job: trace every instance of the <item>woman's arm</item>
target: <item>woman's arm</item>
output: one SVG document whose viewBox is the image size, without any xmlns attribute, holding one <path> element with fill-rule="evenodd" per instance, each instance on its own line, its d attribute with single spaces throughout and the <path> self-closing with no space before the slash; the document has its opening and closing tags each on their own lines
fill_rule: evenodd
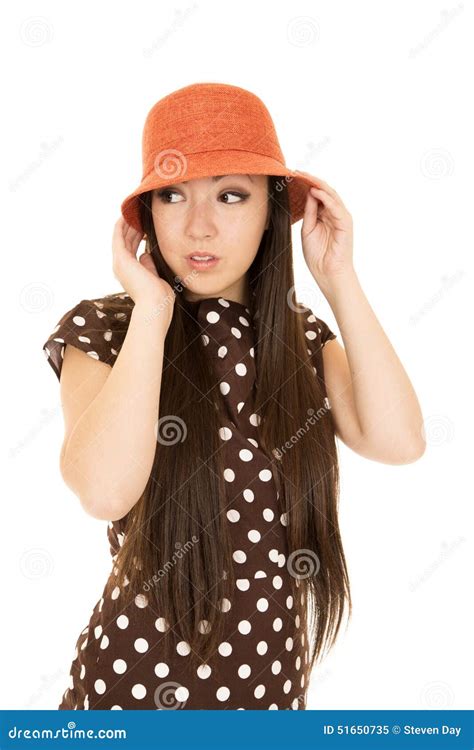
<svg viewBox="0 0 474 750">
<path fill-rule="evenodd" d="M 117 520 L 125 516 L 139 499 L 148 481 L 153 464 L 157 444 L 155 430 L 159 412 L 165 337 L 168 329 L 164 316 L 149 314 L 154 305 L 138 302 L 134 306 L 125 340 L 113 367 L 100 390 L 76 422 L 64 445 L 61 460 L 61 473 L 68 486 L 78 495 L 85 510 L 96 519 Z M 68 369 L 68 360 L 65 356 L 63 367 L 63 393 L 68 404 L 77 399 L 79 375 Z M 87 366 L 98 367 L 96 362 L 86 361 Z"/>
<path fill-rule="evenodd" d="M 389 464 L 400 464 L 413 462 L 422 456 L 426 447 L 423 435 L 423 418 L 416 394 L 405 370 L 369 303 L 354 271 L 333 279 L 330 290 L 324 292 L 334 313 L 344 344 L 344 349 L 336 340 L 328 341 L 323 348 L 323 356 L 326 387 L 337 434 L 350 448 L 367 458 Z"/>
</svg>

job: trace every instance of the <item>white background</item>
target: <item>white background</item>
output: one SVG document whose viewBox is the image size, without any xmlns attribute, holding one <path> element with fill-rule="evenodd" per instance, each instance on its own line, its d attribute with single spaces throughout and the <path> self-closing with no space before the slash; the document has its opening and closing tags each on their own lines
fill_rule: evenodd
<svg viewBox="0 0 474 750">
<path fill-rule="evenodd" d="M 163 4 L 26 2 L 12 6 L 1 24 L 4 91 L 2 124 L 3 292 L 3 448 L 1 708 L 56 708 L 66 686 L 76 640 L 100 595 L 111 565 L 105 523 L 87 516 L 59 474 L 59 455 L 63 433 L 58 383 L 41 347 L 63 313 L 81 300 L 120 290 L 111 267 L 111 235 L 123 198 L 135 188 L 141 178 L 141 134 L 146 114 L 156 101 L 177 88 L 199 81 L 232 83 L 251 90 L 264 101 L 273 118 L 287 165 L 321 177 L 337 190 L 354 218 L 354 263 L 366 295 L 412 380 L 423 410 L 428 447 L 421 461 L 395 467 L 363 459 L 339 442 L 342 482 L 340 521 L 354 598 L 354 616 L 327 659 L 313 674 L 308 699 L 310 709 L 469 709 L 468 664 L 472 657 L 469 606 L 472 587 L 469 522 L 472 518 L 472 424 L 471 311 L 467 306 L 472 268 L 472 76 L 472 5 L 454 2 L 247 2 L 190 2 Z M 297 287 L 303 300 L 342 338 L 332 311 L 307 270 L 301 250 L 300 223 L 293 227 Z"/>
</svg>

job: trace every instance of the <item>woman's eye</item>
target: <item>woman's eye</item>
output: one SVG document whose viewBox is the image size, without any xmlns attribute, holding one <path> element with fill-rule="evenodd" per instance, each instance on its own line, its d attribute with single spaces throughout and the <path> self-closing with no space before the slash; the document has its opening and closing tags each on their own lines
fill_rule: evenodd
<svg viewBox="0 0 474 750">
<path fill-rule="evenodd" d="M 221 197 L 225 195 L 229 196 L 233 196 L 242 199 L 238 201 L 231 201 L 229 202 L 232 203 L 239 202 L 243 202 L 248 196 L 248 194 L 244 194 L 236 191 L 225 191 L 221 196 Z M 230 201 L 224 201 L 225 202 L 230 203 L 228 202 Z"/>
<path fill-rule="evenodd" d="M 176 202 L 174 201 L 170 201 L 168 200 L 168 196 L 173 195 L 177 195 L 179 194 L 175 191 L 171 190 L 163 190 L 158 192 L 158 196 L 161 201 L 165 203 Z"/>
<path fill-rule="evenodd" d="M 226 203 L 231 204 L 245 201 L 248 197 L 249 194 L 241 193 L 237 191 L 226 191 L 221 194 L 220 198 L 223 198 L 223 196 L 231 196 L 239 200 L 225 200 L 222 202 Z M 160 200 L 165 203 L 173 203 L 177 201 L 168 200 L 171 195 L 180 196 L 176 191 L 168 189 L 157 191 L 157 195 Z"/>
</svg>

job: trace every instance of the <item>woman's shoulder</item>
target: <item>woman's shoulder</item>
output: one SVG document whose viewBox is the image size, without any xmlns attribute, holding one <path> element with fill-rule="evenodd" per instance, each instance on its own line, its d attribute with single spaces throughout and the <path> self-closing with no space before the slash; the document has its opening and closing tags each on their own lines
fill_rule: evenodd
<svg viewBox="0 0 474 750">
<path fill-rule="evenodd" d="M 126 292 L 117 292 L 94 298 L 84 298 L 62 314 L 58 321 L 45 340 L 42 347 L 48 362 L 59 379 L 66 345 L 70 344 L 82 350 L 92 358 L 102 361 L 112 367 L 125 338 L 134 304 L 132 299 Z"/>
</svg>

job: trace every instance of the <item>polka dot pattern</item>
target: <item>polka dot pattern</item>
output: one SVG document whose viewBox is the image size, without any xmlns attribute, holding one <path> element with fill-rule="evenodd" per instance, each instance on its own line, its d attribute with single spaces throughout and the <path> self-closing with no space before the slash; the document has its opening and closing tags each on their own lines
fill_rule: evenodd
<svg viewBox="0 0 474 750">
<path fill-rule="evenodd" d="M 114 583 L 115 566 L 88 623 L 77 640 L 68 686 L 62 697 L 59 709 L 152 709 L 174 707 L 193 709 L 230 709 L 301 710 L 306 707 L 308 640 L 297 609 L 286 564 L 288 557 L 287 533 L 292 521 L 276 490 L 273 464 L 260 448 L 258 429 L 261 420 L 254 408 L 255 366 L 257 345 L 254 322 L 247 306 L 228 299 L 213 297 L 194 302 L 203 354 L 210 358 L 219 381 L 216 397 L 223 400 L 228 418 L 219 426 L 219 437 L 225 457 L 223 478 L 228 500 L 223 516 L 232 540 L 232 563 L 236 580 L 232 595 L 219 601 L 226 629 L 216 653 L 207 664 L 190 664 L 190 644 L 171 626 L 164 613 L 157 611 L 150 592 L 137 592 L 126 605 L 123 591 Z M 104 313 L 101 300 L 83 300 L 62 317 L 43 347 L 48 361 L 59 379 L 66 344 L 71 344 L 92 358 L 113 366 L 124 339 L 133 303 L 127 294 L 119 295 L 125 310 L 116 317 Z M 322 372 L 321 350 L 327 340 L 336 337 L 323 322 L 302 306 L 301 319 L 304 325 L 309 361 L 318 378 Z M 113 562 L 125 540 L 126 518 L 107 524 L 107 533 Z M 199 637 L 206 638 L 210 630 L 207 619 L 197 623 Z M 164 659 L 163 639 L 171 639 L 170 655 Z"/>
</svg>

